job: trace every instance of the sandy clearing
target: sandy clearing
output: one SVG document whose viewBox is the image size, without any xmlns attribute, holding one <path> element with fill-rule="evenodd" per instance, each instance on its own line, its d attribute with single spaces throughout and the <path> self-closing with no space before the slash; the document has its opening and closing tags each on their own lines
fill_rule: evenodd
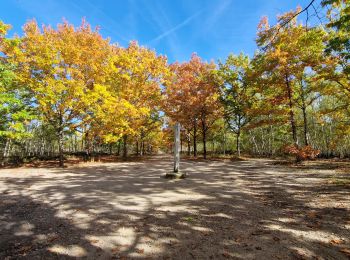
<svg viewBox="0 0 350 260">
<path fill-rule="evenodd" d="M 213 161 L 183 161 L 180 167 L 191 175 L 186 180 L 169 180 L 160 178 L 161 174 L 172 169 L 171 158 L 163 156 L 140 162 L 98 163 L 77 166 L 63 169 L 25 168 L 0 170 L 0 259 L 69 259 L 79 257 L 91 259 L 142 259 L 146 258 L 179 259 L 348 259 L 350 251 L 350 190 L 345 187 L 329 185 L 327 181 L 335 170 L 303 170 L 274 165 L 272 160 L 254 159 L 233 162 Z"/>
</svg>

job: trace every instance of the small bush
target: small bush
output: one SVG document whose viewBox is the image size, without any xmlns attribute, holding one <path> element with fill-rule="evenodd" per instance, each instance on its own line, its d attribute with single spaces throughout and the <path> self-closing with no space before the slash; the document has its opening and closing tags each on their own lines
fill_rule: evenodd
<svg viewBox="0 0 350 260">
<path fill-rule="evenodd" d="M 297 161 L 312 160 L 316 158 L 320 153 L 320 150 L 314 149 L 310 146 L 309 145 L 307 146 L 299 147 L 296 145 L 286 145 L 284 149 L 285 153 L 289 154 L 290 155 L 296 156 Z"/>
</svg>

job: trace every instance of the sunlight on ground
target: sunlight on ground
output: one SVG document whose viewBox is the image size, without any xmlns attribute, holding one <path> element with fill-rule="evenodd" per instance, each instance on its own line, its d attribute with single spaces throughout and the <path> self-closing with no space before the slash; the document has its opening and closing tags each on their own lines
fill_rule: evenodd
<svg viewBox="0 0 350 260">
<path fill-rule="evenodd" d="M 59 255 L 66 255 L 72 257 L 83 257 L 87 255 L 87 252 L 81 247 L 77 245 L 73 245 L 65 247 L 60 245 L 55 245 L 51 247 L 48 250 Z"/>
</svg>

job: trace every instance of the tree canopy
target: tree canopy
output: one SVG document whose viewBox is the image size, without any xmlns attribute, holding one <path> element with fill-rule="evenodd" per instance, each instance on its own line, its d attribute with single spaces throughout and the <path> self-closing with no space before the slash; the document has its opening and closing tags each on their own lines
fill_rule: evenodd
<svg viewBox="0 0 350 260">
<path fill-rule="evenodd" d="M 169 64 L 166 56 L 133 41 L 127 46 L 122 46 L 102 37 L 98 29 L 92 28 L 84 19 L 78 28 L 64 20 L 54 28 L 50 26 L 39 26 L 35 20 L 28 21 L 23 27 L 23 35 L 10 38 L 6 35 L 11 26 L 0 21 L 0 144 L 2 161 L 14 156 L 24 159 L 31 156 L 58 156 L 62 167 L 65 153 L 82 153 L 89 157 L 97 153 L 122 154 L 126 157 L 129 152 L 138 155 L 171 149 L 171 129 L 176 121 L 182 125 L 182 143 L 186 142 L 188 155 L 207 157 L 208 153 L 235 153 L 238 157 L 242 153 L 265 156 L 289 153 L 295 155 L 298 160 L 320 156 L 349 156 L 350 138 L 350 106 L 349 49 L 350 7 L 348 1 L 324 0 L 321 5 L 328 8 L 328 23 L 326 27 L 319 25 L 311 26 L 298 20 L 299 14 L 306 9 L 299 8 L 278 16 L 276 24 L 271 25 L 265 16 L 257 26 L 257 50 L 253 56 L 231 53 L 225 60 L 205 61 L 194 53 L 188 61 Z"/>
</svg>

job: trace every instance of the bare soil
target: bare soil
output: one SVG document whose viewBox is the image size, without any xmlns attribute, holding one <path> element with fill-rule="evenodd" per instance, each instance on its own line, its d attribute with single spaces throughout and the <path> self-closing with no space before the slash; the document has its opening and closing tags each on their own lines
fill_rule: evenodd
<svg viewBox="0 0 350 260">
<path fill-rule="evenodd" d="M 189 177 L 185 179 L 164 179 L 161 175 L 172 170 L 171 157 L 159 156 L 142 161 L 75 164 L 63 169 L 26 167 L 0 170 L 0 259 L 74 259 L 78 258 L 93 259 L 350 259 L 350 188 L 347 182 L 350 174 L 346 164 L 335 167 L 333 162 L 315 162 L 297 166 L 279 164 L 272 160 L 262 159 L 249 159 L 237 161 L 215 160 L 210 161 L 182 160 L 181 171 L 188 173 Z"/>
</svg>

